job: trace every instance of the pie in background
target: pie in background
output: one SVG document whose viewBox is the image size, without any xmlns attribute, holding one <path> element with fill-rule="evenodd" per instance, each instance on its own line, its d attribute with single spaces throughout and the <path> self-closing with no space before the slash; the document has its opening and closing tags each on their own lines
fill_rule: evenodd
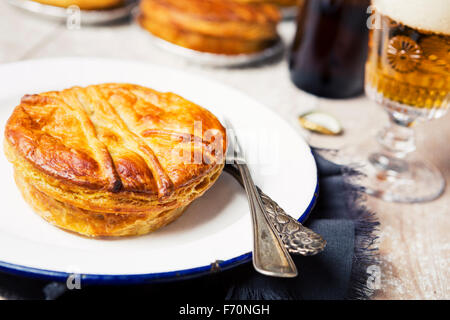
<svg viewBox="0 0 450 320">
<path fill-rule="evenodd" d="M 281 17 L 277 7 L 269 4 L 253 4 L 239 3 L 228 0 L 142 0 L 140 4 L 140 13 L 138 20 L 141 26 L 155 36 L 180 46 L 202 52 L 231 55 L 256 53 L 272 46 L 279 38 L 277 31 L 277 25 Z"/>
</svg>

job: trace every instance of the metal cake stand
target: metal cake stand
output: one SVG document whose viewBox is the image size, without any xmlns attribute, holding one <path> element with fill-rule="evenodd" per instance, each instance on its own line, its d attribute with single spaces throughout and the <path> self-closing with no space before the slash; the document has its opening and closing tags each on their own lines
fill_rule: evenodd
<svg viewBox="0 0 450 320">
<path fill-rule="evenodd" d="M 155 45 L 164 50 L 180 57 L 190 62 L 202 65 L 214 67 L 237 67 L 248 66 L 260 63 L 280 55 L 284 52 L 285 45 L 281 39 L 277 39 L 273 46 L 269 47 L 258 53 L 230 55 L 202 52 L 183 47 L 164 40 L 153 35 L 149 31 L 143 30 L 148 33 L 150 38 Z"/>
</svg>

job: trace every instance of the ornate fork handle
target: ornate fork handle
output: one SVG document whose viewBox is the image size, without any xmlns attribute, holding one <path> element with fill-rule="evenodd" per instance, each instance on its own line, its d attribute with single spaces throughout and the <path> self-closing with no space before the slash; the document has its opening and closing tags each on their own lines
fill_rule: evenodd
<svg viewBox="0 0 450 320">
<path fill-rule="evenodd" d="M 258 188 L 260 195 L 270 221 L 275 228 L 289 252 L 294 254 L 298 254 L 306 256 L 314 255 L 322 251 L 326 245 L 326 241 L 321 236 L 310 229 L 304 226 L 299 222 L 285 213 L 285 212 L 278 204 L 265 194 Z"/>
<path fill-rule="evenodd" d="M 259 192 L 268 218 L 282 240 L 286 248 L 290 253 L 308 256 L 314 255 L 322 251 L 326 245 L 326 241 L 321 236 L 310 229 L 305 227 L 299 222 L 290 216 L 274 201 L 257 187 L 258 192 Z M 229 173 L 242 185 L 242 179 L 238 170 L 233 165 L 227 164 L 224 169 Z"/>
</svg>

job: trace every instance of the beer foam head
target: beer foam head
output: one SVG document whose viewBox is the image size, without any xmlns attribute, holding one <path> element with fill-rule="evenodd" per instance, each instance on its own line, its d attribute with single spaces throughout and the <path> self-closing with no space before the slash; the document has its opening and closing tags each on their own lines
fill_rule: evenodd
<svg viewBox="0 0 450 320">
<path fill-rule="evenodd" d="M 372 0 L 372 4 L 374 5 L 378 12 L 389 17 L 394 20 L 415 29 L 443 34 L 450 35 L 450 0 Z"/>
</svg>

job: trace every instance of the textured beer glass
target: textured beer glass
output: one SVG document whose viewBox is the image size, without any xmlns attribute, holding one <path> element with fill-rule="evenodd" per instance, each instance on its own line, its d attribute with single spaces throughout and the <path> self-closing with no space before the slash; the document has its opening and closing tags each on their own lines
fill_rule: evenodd
<svg viewBox="0 0 450 320">
<path fill-rule="evenodd" d="M 434 166 L 419 159 L 414 153 L 415 147 L 414 133 L 411 127 L 418 121 L 424 121 L 441 117 L 446 113 L 450 103 L 450 0 L 372 0 L 377 16 L 376 21 L 369 33 L 369 52 L 366 69 L 365 89 L 367 96 L 379 104 L 388 112 L 390 123 L 376 135 L 380 148 L 368 156 L 368 163 L 364 168 L 365 177 L 362 182 L 368 193 L 389 201 L 402 202 L 420 202 L 432 200 L 441 195 L 445 187 L 445 181 L 440 172 Z"/>
</svg>

